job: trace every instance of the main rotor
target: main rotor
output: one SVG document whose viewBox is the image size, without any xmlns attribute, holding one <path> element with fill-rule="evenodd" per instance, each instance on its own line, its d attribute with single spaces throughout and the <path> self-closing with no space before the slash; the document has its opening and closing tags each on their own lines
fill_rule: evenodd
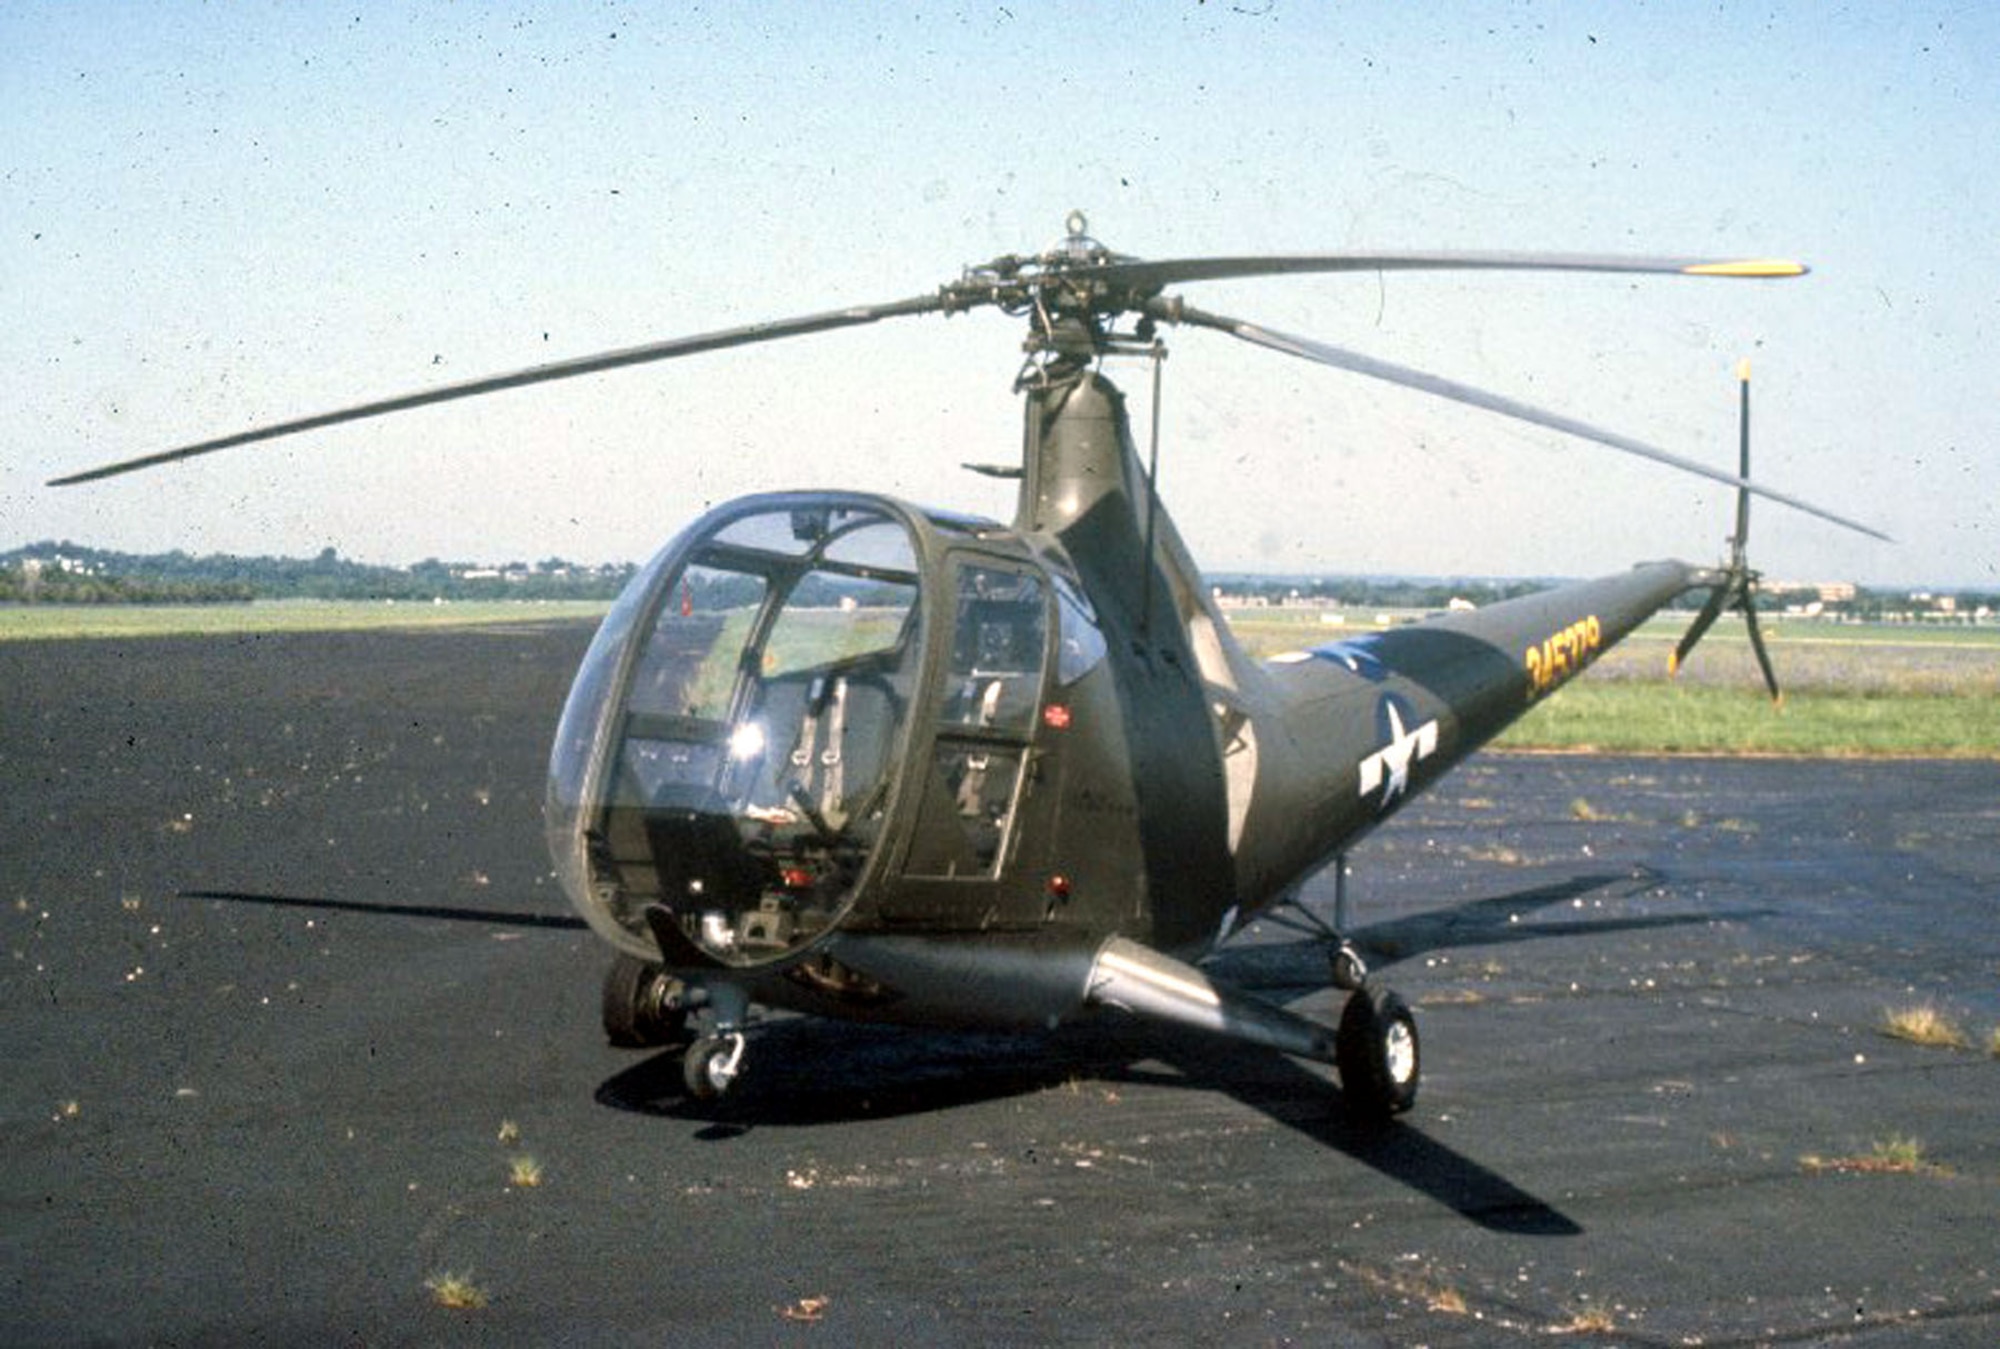
<svg viewBox="0 0 2000 1349">
<path fill-rule="evenodd" d="M 1179 284 L 1235 278 L 1400 270 L 1480 270 L 1649 274 L 1739 278 L 1778 278 L 1804 275 L 1804 265 L 1781 259 L 1724 260 L 1557 253 L 1467 252 L 1311 253 L 1146 260 L 1114 252 L 1091 237 L 1083 213 L 1071 211 L 1063 240 L 1039 254 L 1008 254 L 971 267 L 930 294 L 741 326 L 609 351 L 383 398 L 131 458 L 56 478 L 50 486 L 79 484 L 232 448 L 425 406 L 715 351 L 924 314 L 954 314 L 988 306 L 1027 320 L 1025 386 L 1071 371 L 1118 350 L 1156 352 L 1155 335 L 1159 322 L 1211 329 L 1285 355 L 1359 374 L 1571 435 L 1765 497 L 1872 537 L 1888 537 L 1865 525 L 1700 462 L 1564 415 L 1348 349 L 1198 309 L 1165 290 Z M 1129 314 L 1137 319 L 1127 332 L 1116 325 Z"/>
</svg>

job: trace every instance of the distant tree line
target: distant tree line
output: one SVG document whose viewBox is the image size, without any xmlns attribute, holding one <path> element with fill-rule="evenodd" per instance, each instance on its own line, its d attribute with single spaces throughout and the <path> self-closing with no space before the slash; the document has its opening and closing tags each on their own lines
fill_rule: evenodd
<svg viewBox="0 0 2000 1349">
<path fill-rule="evenodd" d="M 559 558 L 491 564 L 430 559 L 405 567 L 366 564 L 343 558 L 330 546 L 311 559 L 180 552 L 138 555 L 49 540 L 0 554 L 0 603 L 120 604 L 221 603 L 292 598 L 407 601 L 520 599 L 609 601 L 636 573 L 635 563 L 581 565 Z M 1481 607 L 1560 584 L 1550 579 L 1222 574 L 1210 578 L 1224 594 L 1271 605 L 1302 604 L 1362 609 L 1442 610 L 1458 599 Z M 1852 597 L 1823 604 L 1826 617 L 1897 620 L 1939 614 L 1941 595 L 1860 589 Z M 2000 595 L 1960 591 L 1952 597 L 1957 616 L 2000 611 Z M 1800 597 L 1794 592 L 1764 595 L 1761 606 L 1776 609 Z M 1693 591 L 1676 602 L 1681 609 L 1697 608 L 1706 596 Z M 691 597 L 703 608 L 713 601 L 704 594 Z"/>
<path fill-rule="evenodd" d="M 605 600 L 614 597 L 637 570 L 633 564 L 584 565 L 552 557 L 531 565 L 517 561 L 496 565 L 429 559 L 405 568 L 345 560 L 331 547 L 311 559 L 215 554 L 197 556 L 181 551 L 140 556 L 52 540 L 0 554 L 0 603 L 186 603 L 245 602 L 260 599 L 394 600 L 409 601 L 505 599 Z"/>
<path fill-rule="evenodd" d="M 1219 574 L 1211 577 L 1211 583 L 1228 595 L 1249 598 L 1271 605 L 1295 604 L 1344 607 L 1425 610 L 1444 610 L 1455 598 L 1482 606 L 1549 588 L 1555 581 L 1525 579 L 1481 579 L 1313 576 L 1277 576 L 1242 574 Z"/>
<path fill-rule="evenodd" d="M 1444 610 L 1457 600 L 1482 607 L 1565 583 L 1556 579 L 1462 578 L 1415 578 L 1384 576 L 1278 576 L 1247 574 L 1216 574 L 1210 581 L 1227 596 L 1273 606 L 1289 604 L 1358 609 Z M 1962 591 L 1934 593 L 1856 588 L 1851 597 L 1824 601 L 1813 609 L 1820 616 L 1858 621 L 1932 620 L 1953 616 L 1964 622 L 1981 612 L 2000 612 L 2000 594 Z M 1817 598 L 1812 591 L 1767 589 L 1759 596 L 1760 609 L 1775 611 Z M 1667 607 L 1694 611 L 1707 599 L 1707 592 L 1695 590 L 1679 597 Z"/>
</svg>

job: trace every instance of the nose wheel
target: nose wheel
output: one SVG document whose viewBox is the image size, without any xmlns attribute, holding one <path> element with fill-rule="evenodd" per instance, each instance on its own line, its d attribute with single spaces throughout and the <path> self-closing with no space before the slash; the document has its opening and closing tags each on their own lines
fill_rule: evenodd
<svg viewBox="0 0 2000 1349">
<path fill-rule="evenodd" d="M 728 1092 L 745 1069 L 746 1038 L 742 1030 L 749 1016 L 748 991 L 736 984 L 720 981 L 703 985 L 707 1006 L 705 1031 L 688 1047 L 683 1060 L 684 1083 L 691 1100 L 712 1101 Z"/>
<path fill-rule="evenodd" d="M 742 1071 L 746 1039 L 740 1031 L 725 1034 L 705 1036 L 695 1041 L 686 1052 L 683 1063 L 685 1084 L 690 1096 L 699 1100 L 714 1100 L 727 1092 Z"/>
</svg>

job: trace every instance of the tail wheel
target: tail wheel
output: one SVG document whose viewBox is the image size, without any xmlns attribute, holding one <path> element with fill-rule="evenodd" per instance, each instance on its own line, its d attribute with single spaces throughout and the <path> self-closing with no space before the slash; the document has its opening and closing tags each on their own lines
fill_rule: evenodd
<svg viewBox="0 0 2000 1349">
<path fill-rule="evenodd" d="M 647 1048 L 687 1042 L 686 988 L 681 981 L 666 974 L 661 966 L 621 952 L 605 976 L 602 998 L 602 1021 L 609 1043 L 624 1048 Z"/>
<path fill-rule="evenodd" d="M 1421 1070 L 1419 1037 L 1413 1014 L 1398 994 L 1385 988 L 1364 986 L 1349 997 L 1336 1036 L 1336 1059 L 1343 1091 L 1358 1114 L 1383 1121 L 1410 1109 L 1416 1098 Z"/>
</svg>

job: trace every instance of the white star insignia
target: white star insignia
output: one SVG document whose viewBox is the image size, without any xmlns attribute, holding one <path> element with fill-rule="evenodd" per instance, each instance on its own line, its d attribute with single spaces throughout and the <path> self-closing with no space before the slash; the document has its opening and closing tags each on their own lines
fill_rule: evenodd
<svg viewBox="0 0 2000 1349">
<path fill-rule="evenodd" d="M 1397 705 L 1390 701 L 1386 706 L 1390 727 L 1390 741 L 1383 748 L 1361 760 L 1359 766 L 1359 790 L 1363 797 L 1381 787 L 1383 792 L 1377 810 L 1385 810 L 1407 789 L 1409 772 L 1412 764 L 1436 751 L 1437 721 L 1433 719 L 1406 732 Z"/>
</svg>

